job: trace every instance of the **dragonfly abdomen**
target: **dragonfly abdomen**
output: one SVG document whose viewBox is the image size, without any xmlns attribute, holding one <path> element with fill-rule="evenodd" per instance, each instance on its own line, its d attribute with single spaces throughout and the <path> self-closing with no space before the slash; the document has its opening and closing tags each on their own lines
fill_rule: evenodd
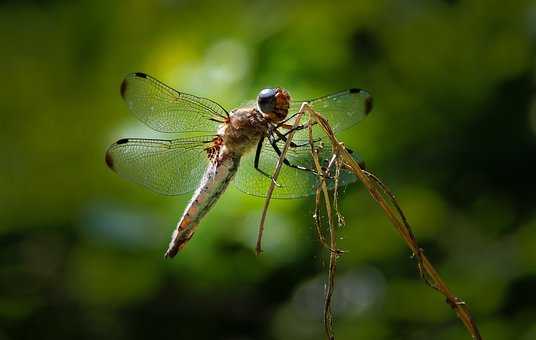
<svg viewBox="0 0 536 340">
<path fill-rule="evenodd" d="M 198 187 L 186 208 L 174 232 L 168 249 L 165 255 L 167 257 L 174 257 L 184 246 L 187 241 L 191 239 L 199 222 L 212 207 L 225 190 L 237 171 L 240 161 L 240 157 L 226 157 L 226 158 L 214 161 L 208 166 Z"/>
</svg>

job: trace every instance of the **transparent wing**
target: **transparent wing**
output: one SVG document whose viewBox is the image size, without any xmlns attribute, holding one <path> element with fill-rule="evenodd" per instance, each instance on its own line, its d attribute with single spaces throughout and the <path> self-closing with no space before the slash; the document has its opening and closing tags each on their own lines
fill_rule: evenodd
<svg viewBox="0 0 536 340">
<path fill-rule="evenodd" d="M 108 166 L 122 177 L 142 185 L 156 192 L 167 195 L 176 195 L 186 193 L 194 190 L 200 181 L 205 169 L 209 162 L 205 148 L 211 146 L 212 136 L 200 136 L 202 137 L 183 138 L 172 140 L 144 139 L 132 138 L 122 139 L 111 145 L 106 153 L 106 162 Z"/>
<path fill-rule="evenodd" d="M 314 99 L 303 101 L 293 101 L 290 106 L 289 115 L 299 111 L 302 103 L 306 102 L 316 111 L 322 114 L 328 121 L 334 132 L 342 131 L 356 124 L 371 112 L 373 101 L 371 95 L 366 91 L 361 89 L 353 88 Z M 306 139 L 306 130 L 296 132 L 295 138 Z"/>
<path fill-rule="evenodd" d="M 219 124 L 228 116 L 228 112 L 219 104 L 209 99 L 196 96 L 177 91 L 146 74 L 137 72 L 127 75 L 123 81 L 120 88 L 121 94 L 131 112 L 139 119 L 150 127 L 158 131 L 170 133 L 183 132 L 215 132 Z"/>
<path fill-rule="evenodd" d="M 319 183 L 318 176 L 311 172 L 290 167 L 284 164 L 277 181 L 282 187 L 276 187 L 273 194 L 272 198 L 300 198 L 309 196 L 314 194 Z M 271 183 L 270 179 L 262 174 L 254 167 L 255 149 L 243 156 L 240 167 L 234 180 L 234 184 L 239 190 L 251 195 L 265 197 L 268 189 Z M 296 148 L 289 148 L 286 157 L 291 164 L 299 165 L 309 169 L 314 169 L 314 163 L 310 151 L 310 147 L 305 140 L 293 140 L 298 145 L 303 145 Z M 259 164 L 259 168 L 271 176 L 277 163 L 279 157 L 268 141 L 265 139 L 262 149 Z M 314 142 L 316 146 L 322 147 L 319 156 L 322 166 L 327 167 L 332 157 L 331 145 L 318 139 Z M 356 177 L 346 170 L 342 170 L 339 184 L 340 186 L 348 184 L 355 181 Z M 334 186 L 334 179 L 328 179 L 328 186 L 331 190 Z M 285 142 L 281 141 L 277 143 L 281 151 Z"/>
</svg>

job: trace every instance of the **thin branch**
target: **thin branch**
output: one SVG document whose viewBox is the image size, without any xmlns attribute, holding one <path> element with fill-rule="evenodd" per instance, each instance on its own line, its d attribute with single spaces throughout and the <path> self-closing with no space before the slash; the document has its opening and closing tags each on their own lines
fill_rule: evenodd
<svg viewBox="0 0 536 340">
<path fill-rule="evenodd" d="M 344 253 L 344 251 L 339 249 L 333 249 L 326 241 L 325 237 L 322 232 L 321 213 L 320 215 L 321 210 L 320 208 L 322 193 L 322 187 L 319 185 L 316 190 L 315 195 L 315 210 L 313 216 L 316 231 L 320 244 L 331 252 L 333 252 L 340 255 Z"/>
<path fill-rule="evenodd" d="M 272 180 L 270 186 L 268 190 L 259 225 L 258 235 L 256 245 L 256 255 L 260 255 L 262 251 L 262 240 L 268 208 L 275 188 L 278 184 L 276 182 L 282 168 L 286 154 L 290 146 L 294 134 L 297 130 L 296 127 L 298 126 L 304 111 L 305 103 L 303 103 L 299 111 L 296 116 L 292 129 L 289 134 L 286 142 L 281 152 L 280 156 L 278 160 L 272 176 Z"/>
<path fill-rule="evenodd" d="M 324 199 L 328 221 L 330 240 L 329 249 L 336 249 L 336 232 L 333 220 L 333 211 L 325 178 L 328 176 L 321 167 L 318 155 L 318 150 L 315 148 L 312 133 L 312 116 L 309 114 L 308 134 L 312 157 L 317 172 L 320 176 L 320 186 Z M 332 298 L 335 286 L 336 263 L 338 254 L 334 251 L 330 251 L 330 255 L 328 279 L 325 296 L 324 311 L 324 322 L 325 332 L 329 340 L 334 340 L 335 338 L 333 328 L 332 303 Z"/>
<path fill-rule="evenodd" d="M 418 263 L 419 271 L 425 282 L 445 296 L 447 304 L 451 306 L 462 321 L 472 338 L 476 340 L 481 340 L 482 338 L 465 302 L 452 293 L 417 243 L 411 228 L 394 195 L 376 176 L 367 171 L 364 171 L 344 147 L 337 139 L 326 119 L 318 113 L 307 106 L 305 109 L 314 119 L 324 131 L 331 142 L 335 154 L 339 156 L 347 169 L 354 173 L 367 189 L 372 197 L 380 206 L 384 211 L 390 221 L 402 237 L 417 259 Z M 389 203 L 384 197 L 388 197 Z M 331 256 L 335 256 L 332 252 Z"/>
</svg>

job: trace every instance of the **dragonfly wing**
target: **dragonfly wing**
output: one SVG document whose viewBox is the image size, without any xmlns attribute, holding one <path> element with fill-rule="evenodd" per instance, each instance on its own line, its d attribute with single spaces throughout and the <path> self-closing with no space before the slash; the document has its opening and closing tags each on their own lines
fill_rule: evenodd
<svg viewBox="0 0 536 340">
<path fill-rule="evenodd" d="M 111 145 L 106 153 L 106 162 L 109 167 L 123 177 L 140 184 L 156 192 L 167 195 L 176 195 L 193 191 L 199 183 L 206 167 L 210 163 L 205 148 L 211 146 L 212 136 L 199 136 L 201 137 L 183 138 L 171 140 L 145 139 L 134 138 L 122 139 Z"/>
<path fill-rule="evenodd" d="M 371 95 L 366 91 L 361 89 L 353 88 L 310 100 L 292 102 L 288 113 L 293 113 L 298 112 L 303 102 L 308 103 L 313 109 L 323 115 L 329 122 L 335 133 L 349 128 L 358 123 L 371 112 L 373 103 Z M 303 139 L 305 133 L 301 132 L 295 136 Z"/>
<path fill-rule="evenodd" d="M 150 127 L 158 131 L 170 133 L 183 132 L 215 132 L 219 124 L 228 117 L 228 112 L 219 104 L 209 99 L 196 96 L 177 91 L 146 74 L 138 72 L 127 75 L 121 85 L 120 92 L 130 111 L 139 119 Z"/>
<path fill-rule="evenodd" d="M 277 182 L 282 187 L 276 187 L 272 197 L 285 199 L 306 197 L 314 194 L 319 184 L 319 177 L 312 172 L 298 169 L 283 165 L 279 176 Z M 255 150 L 244 156 L 234 182 L 235 186 L 241 191 L 254 196 L 265 197 L 272 180 L 254 168 Z M 310 169 L 316 168 L 310 152 L 310 147 L 305 140 L 293 140 L 298 145 L 303 145 L 296 148 L 289 148 L 286 157 L 289 163 Z M 279 156 L 267 140 L 265 140 L 262 149 L 259 164 L 259 168 L 266 173 L 272 175 L 277 163 Z M 320 140 L 315 140 L 315 146 L 320 148 L 319 159 L 322 166 L 328 166 L 332 156 L 332 151 L 330 143 L 324 143 Z M 339 185 L 345 185 L 355 181 L 356 177 L 346 170 L 342 170 L 340 178 Z M 327 179 L 329 189 L 334 187 L 334 179 Z M 280 141 L 278 144 L 279 149 L 283 150 L 284 142 Z"/>
</svg>

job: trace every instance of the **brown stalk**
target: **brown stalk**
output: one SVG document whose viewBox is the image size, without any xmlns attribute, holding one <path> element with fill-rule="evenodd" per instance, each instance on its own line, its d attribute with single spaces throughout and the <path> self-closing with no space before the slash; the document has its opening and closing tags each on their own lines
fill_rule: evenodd
<svg viewBox="0 0 536 340">
<path fill-rule="evenodd" d="M 330 256 L 328 278 L 328 283 L 326 289 L 324 307 L 324 322 L 325 332 L 329 340 L 334 340 L 335 338 L 333 328 L 332 305 L 332 298 L 335 286 L 336 263 L 338 254 L 336 250 L 336 232 L 333 220 L 333 212 L 327 185 L 325 179 L 327 175 L 322 168 L 319 159 L 317 150 L 314 145 L 312 134 L 312 125 L 311 115 L 309 115 L 308 129 L 309 141 L 311 148 L 311 153 L 315 168 L 321 179 L 319 189 L 320 187 L 324 200 L 328 221 L 330 241 L 329 247 L 330 251 Z M 318 214 L 320 211 L 318 204 L 319 200 L 317 200 L 316 210 Z M 319 192 L 317 189 L 317 199 L 318 197 Z M 318 229 L 321 236 L 321 232 L 318 227 Z M 318 222 L 320 220 L 317 215 Z"/>
<path fill-rule="evenodd" d="M 339 254 L 343 254 L 344 252 L 343 250 L 331 248 L 330 244 L 326 243 L 326 239 L 322 232 L 321 212 L 320 207 L 322 195 L 322 187 L 321 185 L 316 189 L 315 198 L 315 211 L 313 217 L 314 222 L 316 231 L 320 244 L 331 252 Z"/>
<path fill-rule="evenodd" d="M 330 140 L 334 153 L 348 170 L 355 174 L 367 189 L 372 197 L 380 206 L 413 253 L 418 262 L 419 273 L 426 283 L 446 297 L 447 304 L 454 310 L 465 326 L 472 338 L 478 340 L 482 338 L 465 302 L 453 294 L 418 245 L 410 226 L 394 195 L 375 175 L 362 169 L 345 148 L 337 139 L 326 119 L 320 114 L 309 107 L 302 107 L 301 111 L 305 110 L 310 116 L 309 120 L 315 119 Z M 329 339 L 333 339 L 331 311 L 331 306 L 326 305 L 331 303 L 331 299 L 329 287 L 334 284 L 334 280 L 331 276 L 335 271 L 332 259 L 336 260 L 336 253 L 330 252 L 330 275 L 326 297 L 326 302 L 325 312 L 330 314 L 325 316 L 325 327 Z M 332 222 L 329 198 L 325 201 L 328 214 L 328 219 Z M 330 248 L 336 250 L 334 232 L 331 235 Z M 322 180 L 322 189 L 325 199 L 327 196 L 325 181 Z M 318 158 L 313 151 L 313 158 L 318 169 Z M 330 233 L 333 227 L 330 223 Z M 311 131 L 309 139 L 312 140 Z"/>
<path fill-rule="evenodd" d="M 297 114 L 291 131 L 287 137 L 287 140 L 282 150 L 281 149 L 281 154 L 278 160 L 272 176 L 272 180 L 267 192 L 267 195 L 263 209 L 259 226 L 258 235 L 256 245 L 256 255 L 258 256 L 262 251 L 262 238 L 264 230 L 267 213 L 270 201 L 274 190 L 277 184 L 277 179 L 279 175 L 287 152 L 289 148 L 295 132 L 298 125 L 304 113 L 304 107 L 307 105 L 304 103 Z"/>
</svg>

